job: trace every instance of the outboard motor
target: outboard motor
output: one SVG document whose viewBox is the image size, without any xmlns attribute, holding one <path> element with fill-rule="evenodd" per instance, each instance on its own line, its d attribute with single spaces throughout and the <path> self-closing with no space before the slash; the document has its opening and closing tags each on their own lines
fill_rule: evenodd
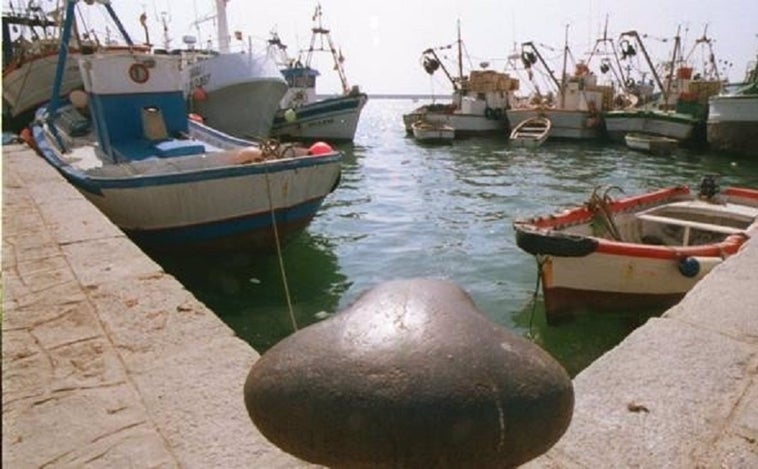
<svg viewBox="0 0 758 469">
<path fill-rule="evenodd" d="M 718 175 L 712 174 L 708 174 L 703 177 L 700 184 L 699 197 L 703 199 L 709 200 L 715 197 L 718 193 L 720 189 L 717 183 Z"/>
</svg>

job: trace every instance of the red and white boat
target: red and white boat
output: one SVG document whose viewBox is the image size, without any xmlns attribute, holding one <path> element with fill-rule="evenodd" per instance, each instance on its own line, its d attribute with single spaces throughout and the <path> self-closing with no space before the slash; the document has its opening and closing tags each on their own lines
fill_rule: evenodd
<svg viewBox="0 0 758 469">
<path fill-rule="evenodd" d="M 548 322 L 582 311 L 647 311 L 673 306 L 705 275 L 731 255 L 735 254 L 750 237 L 758 235 L 758 189 L 734 187 L 728 187 L 720 191 L 714 177 L 707 176 L 701 183 L 699 193 L 692 193 L 687 186 L 672 187 L 617 200 L 596 190 L 584 205 L 557 214 L 514 221 L 517 245 L 537 258 Z"/>
</svg>

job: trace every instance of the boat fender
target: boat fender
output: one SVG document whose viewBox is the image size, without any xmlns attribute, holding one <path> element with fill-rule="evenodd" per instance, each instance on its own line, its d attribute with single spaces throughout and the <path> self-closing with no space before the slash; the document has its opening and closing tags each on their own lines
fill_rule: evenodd
<svg viewBox="0 0 758 469">
<path fill-rule="evenodd" d="M 328 154 L 334 151 L 333 150 L 332 147 L 328 144 L 324 142 L 314 142 L 308 149 L 308 154 L 316 156 Z"/>
<path fill-rule="evenodd" d="M 678 266 L 680 273 L 686 277 L 691 278 L 697 276 L 700 271 L 700 262 L 696 258 L 692 257 L 687 257 L 682 259 L 678 262 Z"/>
<path fill-rule="evenodd" d="M 486 107 L 485 110 L 485 115 L 486 119 L 494 119 L 494 109 L 490 108 L 491 107 Z"/>
<path fill-rule="evenodd" d="M 503 117 L 503 113 L 502 109 L 499 108 L 494 110 L 494 114 L 493 115 L 495 120 L 501 120 Z"/>
</svg>

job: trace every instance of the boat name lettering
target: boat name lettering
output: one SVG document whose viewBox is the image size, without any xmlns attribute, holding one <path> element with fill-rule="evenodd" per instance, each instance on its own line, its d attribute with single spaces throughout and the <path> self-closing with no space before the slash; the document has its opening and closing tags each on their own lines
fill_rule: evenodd
<svg viewBox="0 0 758 469">
<path fill-rule="evenodd" d="M 334 118 L 326 118 L 328 119 L 323 119 L 309 123 L 308 126 L 309 127 L 317 126 L 321 125 L 330 124 L 334 122 Z"/>
</svg>

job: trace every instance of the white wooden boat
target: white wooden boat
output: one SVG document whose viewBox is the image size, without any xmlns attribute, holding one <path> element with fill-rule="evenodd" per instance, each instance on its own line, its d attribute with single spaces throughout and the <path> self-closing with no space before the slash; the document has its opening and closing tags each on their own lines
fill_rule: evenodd
<svg viewBox="0 0 758 469">
<path fill-rule="evenodd" d="M 81 59 L 79 65 L 83 77 L 88 107 L 83 109 L 62 102 L 57 98 L 61 83 L 56 81 L 50 104 L 39 111 L 32 128 L 34 142 L 44 158 L 87 198 L 138 244 L 148 250 L 273 246 L 275 240 L 307 225 L 339 180 L 342 156 L 323 142 L 308 149 L 265 142 L 258 144 L 230 136 L 188 118 L 182 94 L 182 83 L 177 56 L 125 52 L 121 54 L 93 54 Z M 69 0 L 66 11 L 66 22 L 72 21 L 75 1 Z M 65 48 L 61 48 L 60 68 L 65 64 Z"/>
<path fill-rule="evenodd" d="M 314 25 L 312 29 L 311 46 L 305 58 L 291 59 L 286 52 L 287 48 L 281 41 L 275 32 L 269 40 L 269 48 L 272 53 L 279 56 L 277 61 L 289 88 L 280 103 L 280 108 L 275 115 L 270 135 L 283 140 L 302 140 L 353 141 L 363 108 L 368 100 L 368 95 L 360 91 L 358 86 L 350 86 L 343 67 L 344 57 L 334 46 L 329 29 L 322 26 L 322 9 L 319 3 L 313 16 Z M 342 90 L 341 94 L 324 98 L 317 97 L 316 84 L 319 71 L 311 67 L 313 51 L 329 52 L 341 82 Z M 330 47 L 328 51 L 324 48 L 313 49 L 314 44 L 323 43 L 325 38 Z"/>
<path fill-rule="evenodd" d="M 551 120 L 542 116 L 537 116 L 523 121 L 512 130 L 510 134 L 510 141 L 512 145 L 522 146 L 533 149 L 539 147 L 547 138 L 550 132 L 551 126 Z"/>
<path fill-rule="evenodd" d="M 412 130 L 414 138 L 420 142 L 431 143 L 451 143 L 455 137 L 455 129 L 451 126 L 442 123 L 421 121 L 417 121 L 412 124 Z"/>
<path fill-rule="evenodd" d="M 631 149 L 656 155 L 669 155 L 679 146 L 679 141 L 673 138 L 658 135 L 639 133 L 627 133 L 624 138 L 626 146 Z"/>
<path fill-rule="evenodd" d="M 699 193 L 691 193 L 689 187 L 679 186 L 616 200 L 596 190 L 586 204 L 552 215 L 514 221 L 517 245 L 534 256 L 538 261 L 547 318 L 551 321 L 583 311 L 639 311 L 662 310 L 675 304 L 704 276 L 727 258 L 736 253 L 749 238 L 758 235 L 758 189 L 729 187 L 719 191 L 714 178 L 708 176 L 702 180 Z"/>
</svg>

